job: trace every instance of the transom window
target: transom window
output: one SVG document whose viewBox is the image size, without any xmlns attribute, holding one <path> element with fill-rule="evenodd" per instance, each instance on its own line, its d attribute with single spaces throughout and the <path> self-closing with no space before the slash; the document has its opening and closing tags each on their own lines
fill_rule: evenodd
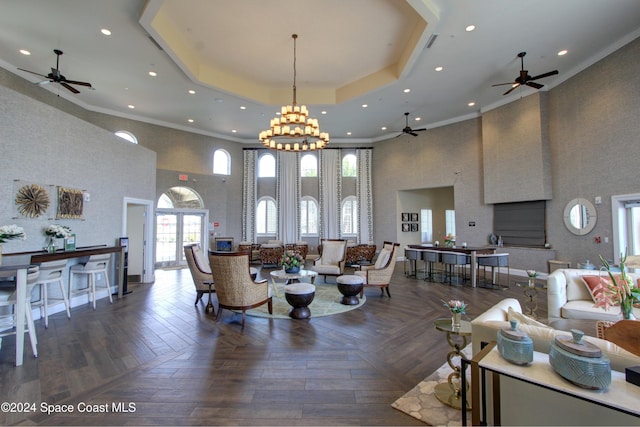
<svg viewBox="0 0 640 427">
<path fill-rule="evenodd" d="M 357 157 L 353 154 L 348 154 L 343 157 L 342 164 L 342 177 L 357 177 Z"/>
<path fill-rule="evenodd" d="M 311 235 L 318 235 L 318 204 L 312 197 L 306 196 L 302 198 L 300 208 L 301 217 L 300 222 L 301 230 L 301 234 L 306 236 Z"/>
<path fill-rule="evenodd" d="M 260 156 L 258 163 L 258 177 L 275 177 L 276 166 L 275 157 L 271 154 L 264 154 Z"/>
<path fill-rule="evenodd" d="M 275 235 L 277 232 L 277 213 L 275 199 L 266 196 L 258 201 L 256 212 L 256 231 L 258 235 Z"/>
<path fill-rule="evenodd" d="M 301 177 L 317 177 L 317 157 L 311 154 L 305 154 L 301 159 Z"/>
<path fill-rule="evenodd" d="M 214 153 L 213 160 L 213 173 L 223 175 L 230 175 L 230 157 L 229 153 L 225 150 L 221 149 L 217 149 Z"/>
<path fill-rule="evenodd" d="M 135 135 L 130 132 L 124 130 L 120 130 L 120 131 L 115 132 L 115 135 L 128 141 L 134 144 L 138 144 L 137 137 L 136 139 Z"/>
<path fill-rule="evenodd" d="M 344 235 L 356 235 L 358 231 L 358 214 L 357 201 L 355 196 L 349 196 L 343 201 L 342 208 L 342 219 L 341 217 L 342 233 Z"/>
<path fill-rule="evenodd" d="M 161 195 L 158 201 L 157 208 L 162 209 L 182 209 L 186 208 L 195 209 L 204 209 L 204 204 L 199 194 L 193 190 L 187 187 L 172 187 Z"/>
</svg>

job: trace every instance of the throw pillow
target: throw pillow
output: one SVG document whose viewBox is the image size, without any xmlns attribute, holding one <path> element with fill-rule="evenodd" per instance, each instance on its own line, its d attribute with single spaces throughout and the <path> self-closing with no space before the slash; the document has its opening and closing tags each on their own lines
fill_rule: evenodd
<svg viewBox="0 0 640 427">
<path fill-rule="evenodd" d="M 603 289 L 596 289 L 601 283 L 605 285 L 610 285 L 610 280 L 607 276 L 591 275 L 583 275 L 581 277 L 591 296 L 594 303 L 597 302 L 597 296 Z"/>
<path fill-rule="evenodd" d="M 507 317 L 508 321 L 516 320 L 521 325 L 527 325 L 546 328 L 550 328 L 549 326 L 544 324 L 521 313 L 516 311 L 510 306 L 508 309 Z"/>
</svg>

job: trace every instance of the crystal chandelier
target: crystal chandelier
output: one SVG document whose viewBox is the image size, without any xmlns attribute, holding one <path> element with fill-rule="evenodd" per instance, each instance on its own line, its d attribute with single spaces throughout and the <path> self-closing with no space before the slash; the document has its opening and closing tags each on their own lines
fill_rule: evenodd
<svg viewBox="0 0 640 427">
<path fill-rule="evenodd" d="M 293 88 L 293 101 L 292 105 L 281 106 L 281 115 L 272 119 L 270 123 L 270 128 L 259 133 L 259 139 L 265 147 L 272 149 L 287 151 L 307 151 L 321 149 L 325 148 L 329 141 L 329 134 L 325 132 L 320 132 L 317 118 L 308 118 L 308 111 L 306 105 L 298 106 L 296 100 L 296 44 L 297 34 L 292 35 L 294 43 L 294 58 L 293 67 L 294 71 Z"/>
</svg>

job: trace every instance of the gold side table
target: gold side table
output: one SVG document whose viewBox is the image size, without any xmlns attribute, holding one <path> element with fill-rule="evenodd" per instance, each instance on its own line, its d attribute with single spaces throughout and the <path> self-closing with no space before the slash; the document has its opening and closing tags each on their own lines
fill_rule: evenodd
<svg viewBox="0 0 640 427">
<path fill-rule="evenodd" d="M 466 357 L 462 354 L 461 350 L 467 346 L 469 337 L 471 337 L 471 323 L 462 319 L 460 327 L 453 327 L 451 318 L 441 318 L 436 320 L 432 323 L 437 330 L 446 333 L 447 342 L 452 349 L 447 355 L 447 361 L 453 372 L 449 374 L 447 382 L 438 384 L 434 387 L 434 392 L 438 400 L 442 403 L 457 409 L 461 409 L 464 405 L 467 410 L 471 410 L 471 402 L 467 399 L 466 403 L 462 401 L 462 387 L 469 391 L 469 384 L 466 378 L 462 378 L 460 365 L 454 364 L 454 358 L 461 358 Z"/>
<path fill-rule="evenodd" d="M 531 278 L 528 282 L 516 282 L 516 286 L 523 288 L 523 292 L 526 298 L 526 299 L 523 305 L 526 312 L 524 314 L 533 319 L 537 321 L 538 317 L 536 311 L 538 307 L 537 298 L 538 300 L 538 291 L 541 290 L 546 291 L 547 287 L 545 282 L 537 282 Z"/>
</svg>

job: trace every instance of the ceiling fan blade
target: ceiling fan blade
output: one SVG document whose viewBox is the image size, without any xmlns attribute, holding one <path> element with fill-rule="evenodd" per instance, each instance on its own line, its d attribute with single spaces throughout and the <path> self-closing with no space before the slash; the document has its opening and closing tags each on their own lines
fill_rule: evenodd
<svg viewBox="0 0 640 427">
<path fill-rule="evenodd" d="M 419 135 L 418 134 L 414 132 L 408 132 L 409 134 L 415 137 Z"/>
<path fill-rule="evenodd" d="M 515 85 L 503 94 L 503 96 L 508 94 L 521 85 L 519 84 L 515 84 Z"/>
<path fill-rule="evenodd" d="M 419 129 L 415 129 L 411 130 L 414 132 L 425 131 L 428 129 L 424 128 L 420 128 Z"/>
<path fill-rule="evenodd" d="M 19 70 L 27 72 L 33 74 L 37 75 L 44 78 L 48 78 L 48 76 L 38 73 L 29 70 L 18 68 Z"/>
<path fill-rule="evenodd" d="M 52 82 L 52 80 L 44 80 L 36 83 L 40 86 L 42 86 L 48 84 Z"/>
<path fill-rule="evenodd" d="M 65 80 L 66 83 L 75 85 L 79 85 L 89 87 L 91 88 L 92 87 L 91 83 L 85 82 L 75 81 L 69 80 Z"/>
<path fill-rule="evenodd" d="M 526 85 L 537 89 L 541 89 L 544 85 L 538 83 L 532 82 L 527 82 Z"/>
<path fill-rule="evenodd" d="M 73 93 L 76 94 L 80 93 L 80 91 L 79 91 L 73 87 L 64 82 L 60 82 L 61 85 L 66 88 Z"/>
<path fill-rule="evenodd" d="M 555 70 L 530 78 L 529 81 L 534 80 L 535 80 L 553 75 L 557 75 L 558 74 L 558 70 Z"/>
<path fill-rule="evenodd" d="M 507 83 L 493 84 L 492 87 L 506 85 L 512 85 L 515 83 L 513 82 L 505 82 Z"/>
</svg>

